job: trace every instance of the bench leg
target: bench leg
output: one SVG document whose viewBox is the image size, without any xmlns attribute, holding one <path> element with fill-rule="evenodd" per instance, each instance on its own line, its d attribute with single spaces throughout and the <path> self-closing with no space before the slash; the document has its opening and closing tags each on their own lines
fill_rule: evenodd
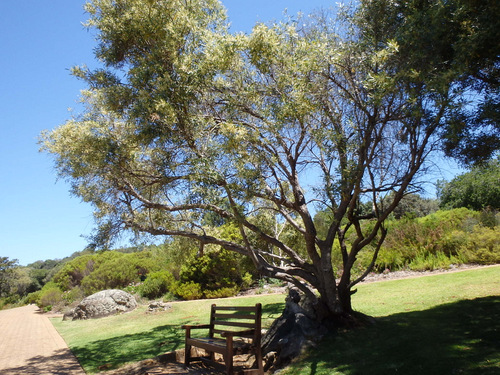
<svg viewBox="0 0 500 375">
<path fill-rule="evenodd" d="M 185 355 L 184 362 L 185 366 L 189 366 L 191 358 L 191 345 L 187 345 L 186 343 L 185 348 Z"/>
<path fill-rule="evenodd" d="M 226 374 L 229 375 L 233 375 L 233 358 L 232 354 L 230 354 L 224 356 L 224 360 L 226 367 Z"/>
<path fill-rule="evenodd" d="M 262 375 L 264 374 L 263 366 L 263 362 L 262 353 L 260 350 L 256 350 L 258 351 L 255 354 L 256 361 L 257 363 L 258 373 Z"/>
</svg>

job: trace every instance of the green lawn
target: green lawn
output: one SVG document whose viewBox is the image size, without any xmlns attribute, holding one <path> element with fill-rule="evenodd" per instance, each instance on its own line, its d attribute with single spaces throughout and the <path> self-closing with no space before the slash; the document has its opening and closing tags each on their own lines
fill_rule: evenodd
<svg viewBox="0 0 500 375">
<path fill-rule="evenodd" d="M 372 326 L 348 332 L 341 332 L 326 339 L 316 348 L 306 353 L 280 375 L 309 375 L 400 374 L 411 375 L 434 374 L 438 375 L 455 374 L 500 374 L 500 266 L 481 269 L 401 280 L 389 281 L 360 285 L 358 293 L 353 296 L 355 309 L 376 317 L 376 323 Z"/>
<path fill-rule="evenodd" d="M 208 323 L 210 305 L 214 303 L 229 305 L 253 305 L 258 302 L 263 303 L 263 326 L 268 326 L 280 315 L 283 308 L 285 295 L 274 295 L 262 295 L 216 300 L 208 300 L 177 302 L 172 303 L 172 309 L 166 312 L 151 314 L 146 313 L 147 308 L 143 306 L 129 313 L 99 319 L 79 321 L 63 321 L 59 319 L 52 319 L 52 323 L 68 344 L 84 369 L 88 373 L 97 372 L 100 366 L 104 366 L 109 369 L 118 367 L 126 362 L 134 362 L 154 357 L 163 353 L 178 349 L 184 346 L 184 331 L 179 327 L 184 324 Z M 200 330 L 196 330 L 198 335 L 207 334 Z"/>
<path fill-rule="evenodd" d="M 500 266 L 410 279 L 380 282 L 360 285 L 359 290 L 352 298 L 355 309 L 376 317 L 376 325 L 349 332 L 341 332 L 326 339 L 311 352 L 307 353 L 282 374 L 319 375 L 344 374 L 492 374 L 500 372 Z M 183 333 L 179 325 L 207 321 L 210 303 L 220 303 L 237 305 L 263 303 L 263 325 L 268 325 L 281 313 L 285 296 L 275 295 L 258 295 L 250 297 L 202 301 L 176 302 L 170 311 L 151 315 L 145 313 L 145 308 L 140 308 L 133 312 L 113 317 L 87 321 L 69 321 L 53 320 L 54 325 L 64 338 L 87 372 L 96 372 L 101 364 L 113 369 L 127 362 L 139 361 L 183 347 Z"/>
</svg>

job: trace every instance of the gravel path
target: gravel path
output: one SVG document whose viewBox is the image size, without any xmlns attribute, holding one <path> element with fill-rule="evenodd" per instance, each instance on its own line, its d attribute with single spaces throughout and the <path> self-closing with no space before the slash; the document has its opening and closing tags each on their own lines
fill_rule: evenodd
<svg viewBox="0 0 500 375">
<path fill-rule="evenodd" d="M 0 311 L 0 375 L 22 375 L 26 374 L 49 375 L 84 375 L 85 373 L 74 356 L 69 349 L 65 342 L 55 329 L 46 315 L 41 314 L 36 306 L 31 305 L 23 307 Z"/>
</svg>

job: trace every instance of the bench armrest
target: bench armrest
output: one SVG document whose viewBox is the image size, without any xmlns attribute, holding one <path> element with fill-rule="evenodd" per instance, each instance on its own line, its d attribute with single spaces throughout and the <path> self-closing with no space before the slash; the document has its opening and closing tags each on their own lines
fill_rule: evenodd
<svg viewBox="0 0 500 375">
<path fill-rule="evenodd" d="M 182 325 L 181 328 L 184 329 L 207 329 L 211 327 L 211 325 L 207 324 L 202 324 L 198 325 Z"/>
</svg>

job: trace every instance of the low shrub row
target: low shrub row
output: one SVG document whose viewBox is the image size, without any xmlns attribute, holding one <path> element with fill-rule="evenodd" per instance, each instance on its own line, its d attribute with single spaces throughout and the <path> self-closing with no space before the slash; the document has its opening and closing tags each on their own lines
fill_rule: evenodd
<svg viewBox="0 0 500 375">
<path fill-rule="evenodd" d="M 500 214 L 488 211 L 479 212 L 462 208 L 450 210 L 440 211 L 421 218 L 404 218 L 400 220 L 394 220 L 388 223 L 389 232 L 379 255 L 375 268 L 378 273 L 386 269 L 393 270 L 407 269 L 416 270 L 430 270 L 449 267 L 454 264 L 491 264 L 500 263 Z"/>
<path fill-rule="evenodd" d="M 44 287 L 25 298 L 25 303 L 35 303 L 46 309 L 59 304 L 68 305 L 100 290 L 113 288 L 124 289 L 148 299 L 177 299 L 190 300 L 204 298 L 217 298 L 234 296 L 243 288 L 248 288 L 256 278 L 252 266 L 247 259 L 232 252 L 212 247 L 199 254 L 200 249 L 190 243 L 174 242 L 162 248 L 155 246 L 142 251 L 129 253 L 110 251 L 83 254 L 66 262 Z M 387 221 L 388 233 L 374 268 L 374 272 L 395 271 L 403 269 L 420 270 L 431 270 L 469 263 L 482 264 L 500 263 L 500 214 L 487 210 L 480 212 L 461 208 L 439 211 L 423 217 L 405 217 Z M 359 254 L 355 275 L 365 271 L 372 259 L 374 248 L 368 247 Z M 342 258 L 338 242 L 331 258 L 338 270 L 342 270 Z"/>
</svg>

